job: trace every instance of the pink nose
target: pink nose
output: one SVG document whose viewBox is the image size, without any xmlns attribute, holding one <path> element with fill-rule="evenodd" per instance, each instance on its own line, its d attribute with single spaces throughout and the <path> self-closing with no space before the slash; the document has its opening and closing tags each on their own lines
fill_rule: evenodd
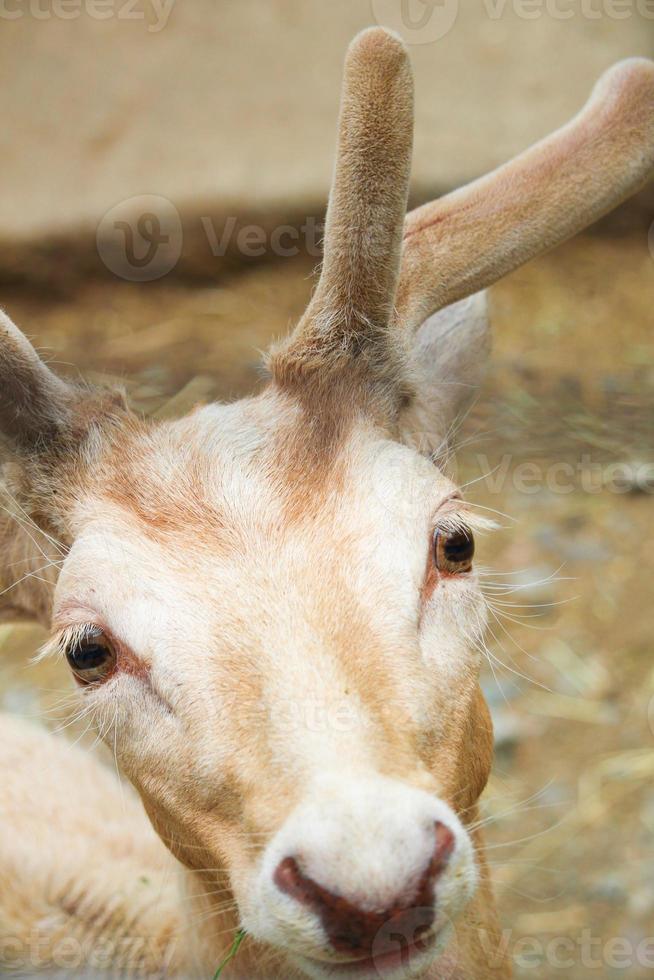
<svg viewBox="0 0 654 980">
<path fill-rule="evenodd" d="M 380 930 L 391 922 L 398 933 L 414 935 L 416 939 L 430 928 L 435 918 L 435 883 L 447 864 L 455 845 L 454 833 L 438 821 L 435 825 L 435 847 L 431 858 L 423 872 L 411 900 L 399 900 L 384 911 L 366 912 L 302 874 L 295 858 L 289 856 L 279 864 L 274 874 L 274 881 L 279 889 L 318 915 L 334 950 L 343 954 L 372 955 L 374 942 Z"/>
</svg>

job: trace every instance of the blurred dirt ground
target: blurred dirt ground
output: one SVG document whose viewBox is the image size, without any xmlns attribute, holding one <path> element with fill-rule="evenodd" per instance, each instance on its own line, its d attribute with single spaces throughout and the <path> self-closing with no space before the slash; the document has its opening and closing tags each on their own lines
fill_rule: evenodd
<svg viewBox="0 0 654 980">
<path fill-rule="evenodd" d="M 493 609 L 488 640 L 490 664 L 483 679 L 497 728 L 497 762 L 485 800 L 489 853 L 517 975 L 532 978 L 651 977 L 654 964 L 654 663 L 652 592 L 654 576 L 654 414 L 654 263 L 643 227 L 620 228 L 619 224 L 579 238 L 514 274 L 492 290 L 496 347 L 484 392 L 459 433 L 458 475 L 469 498 L 496 511 L 503 528 L 478 542 L 478 556 Z M 200 399 L 235 397 L 254 389 L 260 377 L 258 350 L 287 329 L 305 305 L 312 283 L 312 262 L 303 257 L 247 267 L 208 287 L 173 280 L 137 286 L 110 279 L 77 283 L 68 295 L 4 290 L 2 305 L 63 371 L 75 364 L 86 376 L 120 378 L 145 412 L 182 411 Z M 70 686 L 64 667 L 50 662 L 27 668 L 26 659 L 43 637 L 29 626 L 0 627 L 0 707 L 61 725 L 62 713 L 56 706 Z"/>
</svg>

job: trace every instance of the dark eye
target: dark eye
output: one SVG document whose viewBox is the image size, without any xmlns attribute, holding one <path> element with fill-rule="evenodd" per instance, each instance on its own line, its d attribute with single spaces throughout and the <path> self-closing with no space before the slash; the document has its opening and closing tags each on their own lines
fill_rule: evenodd
<svg viewBox="0 0 654 980">
<path fill-rule="evenodd" d="M 433 540 L 434 560 L 439 571 L 450 574 L 455 574 L 470 571 L 475 548 L 474 539 L 471 531 L 463 526 L 452 530 L 436 529 Z"/>
<path fill-rule="evenodd" d="M 98 683 L 106 679 L 114 670 L 116 663 L 116 654 L 113 647 L 103 632 L 99 630 L 95 630 L 72 641 L 66 651 L 66 658 L 77 680 L 83 684 L 91 684 Z"/>
</svg>

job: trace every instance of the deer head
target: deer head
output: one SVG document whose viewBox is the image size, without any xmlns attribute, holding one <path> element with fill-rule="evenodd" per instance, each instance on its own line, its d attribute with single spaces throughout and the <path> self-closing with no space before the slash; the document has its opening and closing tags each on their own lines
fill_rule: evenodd
<svg viewBox="0 0 654 980">
<path fill-rule="evenodd" d="M 323 268 L 315 293 L 295 332 L 269 354 L 270 379 L 261 392 L 236 404 L 207 406 L 172 424 L 143 421 L 112 392 L 96 391 L 56 378 L 6 317 L 0 328 L 0 425 L 16 522 L 4 529 L 5 558 L 18 553 L 48 570 L 12 592 L 12 612 L 35 615 L 52 629 L 49 647 L 67 658 L 81 697 L 136 788 L 158 833 L 180 860 L 221 900 L 211 927 L 219 935 L 237 919 L 258 943 L 280 955 L 285 976 L 393 975 L 401 966 L 384 933 L 389 921 L 419 939 L 409 951 L 413 970 L 423 971 L 447 941 L 449 925 L 474 895 L 482 864 L 467 826 L 488 776 L 492 751 L 491 725 L 478 685 L 478 637 L 484 626 L 484 605 L 473 566 L 473 532 L 480 521 L 433 460 L 481 375 L 488 339 L 483 287 L 588 224 L 638 188 L 654 166 L 654 64 L 643 60 L 623 61 L 601 78 L 587 106 L 570 124 L 493 174 L 405 217 L 412 138 L 412 81 L 406 51 L 398 38 L 378 28 L 358 35 L 347 54 L 336 167 L 327 216 Z M 224 912 L 225 896 L 234 896 L 236 911 Z"/>
</svg>

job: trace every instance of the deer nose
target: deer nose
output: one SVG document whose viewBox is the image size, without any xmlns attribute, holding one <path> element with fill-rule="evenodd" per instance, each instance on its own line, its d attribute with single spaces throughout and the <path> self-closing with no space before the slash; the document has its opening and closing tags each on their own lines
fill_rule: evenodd
<svg viewBox="0 0 654 980">
<path fill-rule="evenodd" d="M 331 945 L 336 952 L 364 956 L 372 955 L 374 942 L 381 929 L 391 923 L 403 934 L 411 934 L 417 939 L 431 928 L 435 917 L 436 881 L 447 865 L 455 845 L 455 834 L 441 822 L 435 822 L 435 846 L 431 857 L 413 891 L 412 898 L 406 899 L 406 886 L 402 897 L 384 910 L 366 911 L 353 904 L 344 896 L 330 891 L 302 873 L 297 860 L 291 856 L 281 861 L 274 873 L 274 882 L 279 889 L 318 915 Z"/>
</svg>

